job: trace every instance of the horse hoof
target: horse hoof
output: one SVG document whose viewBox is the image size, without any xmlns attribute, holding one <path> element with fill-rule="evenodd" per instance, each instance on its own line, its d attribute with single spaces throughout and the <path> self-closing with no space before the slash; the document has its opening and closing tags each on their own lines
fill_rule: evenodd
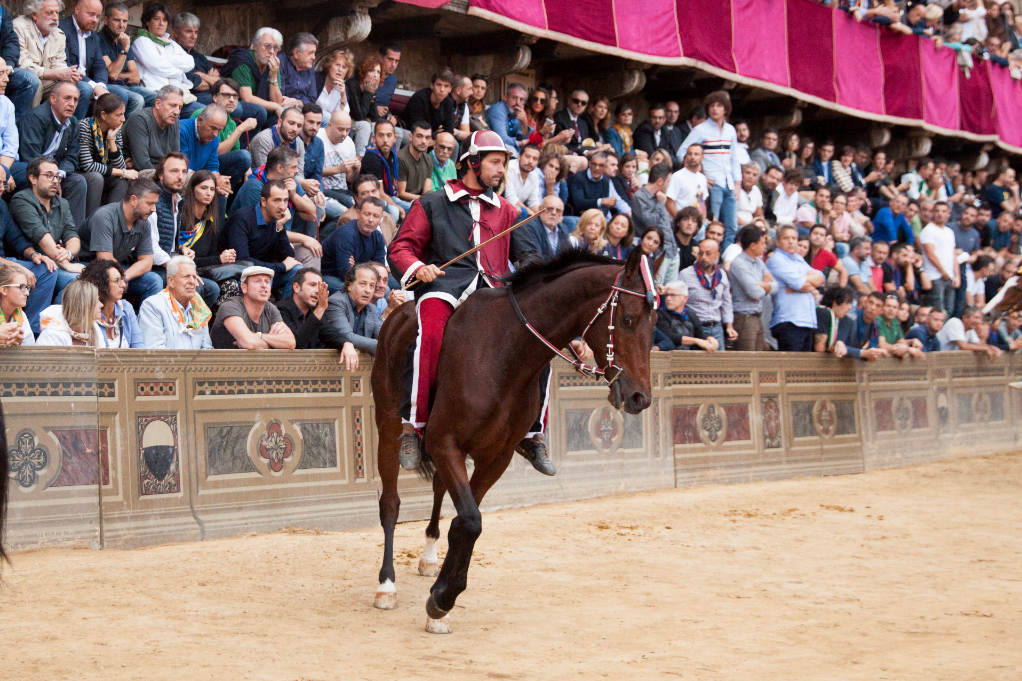
<svg viewBox="0 0 1022 681">
<path fill-rule="evenodd" d="M 436 634 L 448 634 L 453 633 L 450 624 L 450 615 L 446 615 L 440 619 L 435 619 L 427 616 L 427 621 L 425 629 L 427 633 Z"/>
<path fill-rule="evenodd" d="M 389 579 L 380 585 L 375 595 L 374 605 L 377 609 L 390 610 L 397 608 L 397 597 L 395 585 Z"/>
<path fill-rule="evenodd" d="M 420 559 L 418 567 L 418 574 L 425 577 L 437 577 L 439 574 L 439 563 L 435 561 L 427 561 L 423 559 Z"/>
</svg>

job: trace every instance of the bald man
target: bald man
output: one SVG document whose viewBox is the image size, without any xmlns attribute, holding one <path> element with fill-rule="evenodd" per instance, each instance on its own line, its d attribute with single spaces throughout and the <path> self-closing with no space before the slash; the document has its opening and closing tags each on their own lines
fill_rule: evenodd
<svg viewBox="0 0 1022 681">
<path fill-rule="evenodd" d="M 729 340 L 736 340 L 738 335 L 733 325 L 733 312 L 730 285 L 727 274 L 718 264 L 720 253 L 720 244 L 714 239 L 707 238 L 700 243 L 697 261 L 691 266 L 681 270 L 678 278 L 688 286 L 689 292 L 688 307 L 693 310 L 700 321 L 705 336 L 712 336 L 717 339 L 721 352 L 725 349 L 725 333 Z"/>
<path fill-rule="evenodd" d="M 360 170 L 360 160 L 356 154 L 355 144 L 351 136 L 352 122 L 350 115 L 338 109 L 331 116 L 327 125 L 319 130 L 316 135 L 324 144 L 324 157 L 323 180 L 321 188 L 327 199 L 326 212 L 328 222 L 333 223 L 346 208 L 350 208 L 354 205 L 353 184 Z"/>
</svg>

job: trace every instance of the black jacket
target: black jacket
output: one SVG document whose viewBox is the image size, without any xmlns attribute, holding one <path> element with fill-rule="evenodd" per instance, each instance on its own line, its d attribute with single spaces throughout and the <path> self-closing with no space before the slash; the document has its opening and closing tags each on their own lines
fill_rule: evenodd
<svg viewBox="0 0 1022 681">
<path fill-rule="evenodd" d="M 569 151 L 576 154 L 581 153 L 581 142 L 588 138 L 596 140 L 596 136 L 594 133 L 594 126 L 588 116 L 584 114 L 577 118 L 579 134 L 572 138 L 566 145 Z M 567 129 L 574 129 L 574 125 L 571 120 L 569 112 L 564 108 L 554 114 L 553 119 L 555 123 L 555 134 Z"/>
<path fill-rule="evenodd" d="M 571 231 L 564 222 L 558 223 L 558 243 L 556 252 L 551 249 L 547 236 L 547 229 L 537 216 L 521 227 L 520 230 L 528 236 L 540 258 L 545 259 L 551 259 L 572 247 L 569 238 Z"/>
<path fill-rule="evenodd" d="M 351 77 L 345 81 L 347 96 L 352 121 L 360 121 L 365 120 L 374 123 L 381 121 L 377 108 L 375 92 L 364 91 L 357 77 Z"/>
<path fill-rule="evenodd" d="M 455 117 L 456 104 L 450 96 L 445 97 L 439 108 L 433 107 L 431 100 L 431 88 L 423 88 L 416 92 L 409 98 L 403 113 L 407 129 L 411 130 L 413 125 L 421 120 L 430 124 L 434 137 L 441 126 L 445 132 L 451 133 L 458 128 Z"/>
<path fill-rule="evenodd" d="M 86 40 L 86 65 L 87 77 L 93 81 L 106 84 L 108 80 L 108 69 L 104 60 L 98 33 L 94 31 Z M 75 66 L 79 64 L 79 45 L 73 16 L 68 16 L 59 22 L 58 26 L 65 36 L 66 40 L 66 57 L 68 66 Z"/>
<path fill-rule="evenodd" d="M 690 345 L 682 345 L 682 337 L 705 339 L 700 320 L 690 309 L 686 308 L 683 314 L 672 312 L 662 305 L 657 311 L 657 321 L 656 328 L 666 335 L 674 345 L 674 349 L 690 349 Z"/>
<path fill-rule="evenodd" d="M 313 349 L 322 347 L 318 339 L 323 321 L 314 314 L 314 310 L 310 310 L 303 316 L 291 296 L 276 306 L 283 320 L 292 332 L 296 341 L 296 349 Z"/>
<path fill-rule="evenodd" d="M 7 64 L 13 68 L 18 68 L 20 60 L 20 44 L 19 39 L 13 28 L 13 20 L 14 16 L 8 9 L 0 7 L 0 55 Z"/>
<path fill-rule="evenodd" d="M 19 157 L 27 163 L 43 154 L 58 129 L 58 124 L 53 114 L 49 101 L 45 101 L 18 118 L 17 123 L 19 138 Z M 77 171 L 79 123 L 77 117 L 71 116 L 64 131 L 59 145 L 53 155 L 60 169 L 69 173 Z"/>
<path fill-rule="evenodd" d="M 675 135 L 668 134 L 662 127 L 661 132 L 661 136 L 659 145 L 655 143 L 654 131 L 648 121 L 645 121 L 639 125 L 633 133 L 633 143 L 634 147 L 645 151 L 648 155 L 652 156 L 655 152 L 657 148 L 663 148 L 670 152 L 672 159 L 676 159 L 677 152 L 680 145 L 683 140 L 677 140 Z"/>
</svg>

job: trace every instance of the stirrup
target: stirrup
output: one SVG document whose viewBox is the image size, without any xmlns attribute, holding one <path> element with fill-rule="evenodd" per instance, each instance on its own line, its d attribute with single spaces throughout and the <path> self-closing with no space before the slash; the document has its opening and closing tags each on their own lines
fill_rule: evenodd
<svg viewBox="0 0 1022 681">
<path fill-rule="evenodd" d="M 524 439 L 515 447 L 516 451 L 532 464 L 537 471 L 545 475 L 550 476 L 556 475 L 556 469 L 549 457 L 545 441 L 538 441 L 530 439 Z"/>
<path fill-rule="evenodd" d="M 419 465 L 421 461 L 421 439 L 418 433 L 403 433 L 400 437 L 399 462 L 401 467 L 406 470 L 415 470 Z"/>
</svg>

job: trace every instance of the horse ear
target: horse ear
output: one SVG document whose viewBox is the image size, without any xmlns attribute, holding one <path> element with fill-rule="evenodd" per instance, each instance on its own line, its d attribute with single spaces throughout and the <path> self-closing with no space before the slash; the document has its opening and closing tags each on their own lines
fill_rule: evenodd
<svg viewBox="0 0 1022 681">
<path fill-rule="evenodd" d="M 630 277 L 638 273 L 641 259 L 644 256 L 641 249 L 637 244 L 631 251 L 626 261 L 625 269 L 624 273 L 626 277 Z"/>
</svg>

